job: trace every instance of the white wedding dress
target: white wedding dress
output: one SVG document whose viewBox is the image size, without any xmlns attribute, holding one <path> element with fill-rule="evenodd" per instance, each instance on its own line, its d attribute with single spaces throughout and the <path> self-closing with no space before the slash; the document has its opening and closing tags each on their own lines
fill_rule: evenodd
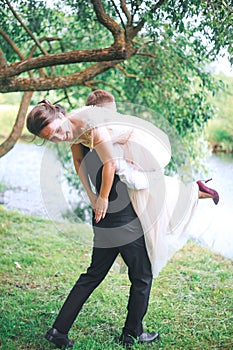
<svg viewBox="0 0 233 350">
<path fill-rule="evenodd" d="M 102 107 L 90 106 L 71 112 L 72 116 L 82 121 L 82 126 L 80 130 L 80 134 L 74 143 L 83 143 L 91 149 L 94 148 L 93 133 L 96 128 L 99 130 L 107 129 L 115 153 L 111 157 L 115 159 L 117 168 L 116 172 L 119 176 L 121 180 L 127 184 L 128 189 L 131 201 L 135 211 L 140 220 L 143 229 L 148 255 L 151 262 L 153 276 L 156 277 L 172 255 L 183 246 L 187 238 L 188 228 L 198 202 L 198 185 L 195 183 L 184 184 L 176 178 L 165 176 L 163 170 L 165 166 L 169 163 L 171 156 L 170 142 L 166 134 L 158 128 L 144 120 L 136 117 L 123 115 Z"/>
</svg>

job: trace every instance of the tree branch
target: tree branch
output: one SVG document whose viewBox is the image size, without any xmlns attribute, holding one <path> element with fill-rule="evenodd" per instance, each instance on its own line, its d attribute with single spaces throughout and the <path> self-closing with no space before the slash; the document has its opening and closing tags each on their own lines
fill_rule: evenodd
<svg viewBox="0 0 233 350">
<path fill-rule="evenodd" d="M 68 94 L 67 89 L 63 89 L 64 91 L 64 95 L 66 95 L 53 103 L 56 104 L 57 104 L 64 100 L 67 100 L 69 104 L 69 106 L 73 109 L 74 107 L 70 99 Z"/>
<path fill-rule="evenodd" d="M 71 108 L 75 108 L 74 107 L 70 99 L 66 88 L 65 87 L 64 92 L 65 96 Z"/>
<path fill-rule="evenodd" d="M 25 58 L 24 55 L 23 55 L 18 47 L 13 41 L 4 31 L 0 29 L 0 34 L 7 42 L 14 51 L 19 57 L 20 58 L 23 60 Z"/>
<path fill-rule="evenodd" d="M 144 56 L 152 58 L 158 58 L 158 57 L 152 54 L 140 52 L 136 52 L 138 53 L 135 55 L 140 56 L 138 55 L 143 56 Z"/>
<path fill-rule="evenodd" d="M 222 1 L 222 5 L 225 9 L 231 13 L 233 13 L 233 8 L 228 5 L 225 1 Z"/>
<path fill-rule="evenodd" d="M 132 33 L 133 31 L 133 35 L 136 36 L 139 31 L 141 30 L 145 23 L 146 22 L 145 17 L 144 15 L 144 18 L 141 19 L 137 25 L 137 26 L 134 27 Z M 159 0 L 156 4 L 151 7 L 150 12 L 154 13 L 154 12 L 166 2 L 169 0 Z"/>
<path fill-rule="evenodd" d="M 19 22 L 25 30 L 36 44 L 43 54 L 46 55 L 47 53 L 40 44 L 40 43 L 36 38 L 34 35 L 29 29 L 23 22 L 22 20 L 11 5 L 9 1 L 10 0 L 5 0 L 5 1 L 13 14 L 15 17 Z"/>
<path fill-rule="evenodd" d="M 116 5 L 114 1 L 115 0 L 110 0 L 114 8 L 120 19 L 122 26 L 124 29 L 125 34 L 127 35 L 126 30 L 126 28 L 123 20 L 117 6 Z"/>
<path fill-rule="evenodd" d="M 15 52 L 19 57 L 20 58 L 23 60 L 24 60 L 24 55 L 23 55 L 18 47 L 6 33 L 0 29 L 0 35 L 4 36 L 3 37 L 8 43 Z M 32 79 L 32 72 L 29 72 L 29 75 Z M 8 66 L 5 69 L 7 72 Z M 2 70 L 1 68 L 0 71 Z"/>
<path fill-rule="evenodd" d="M 18 63 L 11 64 L 7 69 L 0 69 L 0 78 L 5 78 L 12 77 L 21 73 L 34 69 L 58 65 L 62 65 L 74 63 L 85 62 L 99 62 L 125 59 L 125 51 L 115 45 L 105 49 L 83 50 L 76 50 L 68 52 L 43 56 L 40 56 L 35 58 L 27 59 Z"/>
<path fill-rule="evenodd" d="M 116 66 L 121 61 L 115 60 L 116 61 L 98 63 L 89 67 L 82 71 L 68 76 L 63 76 L 48 78 L 17 78 L 3 79 L 0 82 L 0 92 L 5 93 L 5 92 L 24 91 L 45 91 L 49 90 L 62 89 L 73 86 L 78 86 L 82 85 L 87 81 L 91 80 L 97 75 L 111 68 Z"/>
<path fill-rule="evenodd" d="M 30 103 L 33 92 L 25 92 L 23 95 L 20 106 L 14 126 L 10 134 L 6 140 L 0 145 L 0 157 L 4 156 L 5 154 L 13 148 L 20 136 L 22 132 L 26 115 L 27 113 L 28 107 Z"/>
<path fill-rule="evenodd" d="M 96 14 L 98 21 L 108 29 L 113 34 L 114 40 L 114 41 L 123 46 L 124 46 L 125 39 L 124 37 L 124 33 L 122 29 L 118 24 L 118 23 L 114 21 L 111 17 L 107 15 L 105 11 L 101 0 L 91 0 L 92 4 L 93 4 L 94 10 Z"/>
<path fill-rule="evenodd" d="M 121 6 L 121 8 L 127 19 L 127 23 L 129 26 L 132 22 L 132 16 L 131 16 L 129 11 L 128 10 L 125 0 L 120 0 Z"/>
<path fill-rule="evenodd" d="M 57 41 L 62 40 L 58 37 L 43 37 L 38 40 L 41 42 L 45 41 L 49 42 L 53 41 Z M 37 45 L 34 45 L 31 49 L 31 50 L 27 58 L 28 59 L 32 58 L 35 51 L 37 47 Z M 42 68 L 39 69 L 39 74 L 41 77 L 46 76 L 46 74 Z M 53 65 L 51 68 L 51 76 L 54 73 L 55 69 L 55 68 Z"/>
<path fill-rule="evenodd" d="M 139 77 L 139 76 L 135 74 L 128 73 L 124 67 L 120 65 L 118 65 L 117 68 L 121 70 L 125 76 L 137 79 L 141 81 L 144 79 L 140 78 Z"/>
<path fill-rule="evenodd" d="M 7 61 L 5 56 L 4 53 L 0 47 L 0 67 L 4 69 L 7 67 Z"/>
<path fill-rule="evenodd" d="M 38 39 L 40 43 L 41 42 L 46 41 L 48 42 L 55 41 L 59 41 L 62 39 L 58 37 L 42 37 Z M 37 45 L 34 45 L 31 49 L 31 50 L 27 58 L 29 59 L 30 57 L 31 59 L 37 47 Z"/>
</svg>

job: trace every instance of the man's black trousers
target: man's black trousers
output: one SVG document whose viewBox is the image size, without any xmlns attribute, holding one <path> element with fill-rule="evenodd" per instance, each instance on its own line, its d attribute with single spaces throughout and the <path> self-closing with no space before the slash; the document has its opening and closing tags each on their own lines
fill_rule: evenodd
<svg viewBox="0 0 233 350">
<path fill-rule="evenodd" d="M 86 273 L 81 274 L 67 298 L 53 326 L 54 328 L 63 333 L 68 333 L 69 330 L 85 302 L 97 286 L 100 284 L 107 274 L 118 254 L 120 253 L 128 268 L 128 273 L 131 284 L 128 304 L 127 308 L 128 312 L 123 331 L 135 337 L 139 336 L 143 331 L 142 324 L 142 320 L 147 310 L 152 280 L 151 264 L 150 263 L 145 246 L 144 236 L 142 235 L 140 238 L 128 244 L 119 247 L 109 248 L 93 248 L 91 264 Z"/>
</svg>

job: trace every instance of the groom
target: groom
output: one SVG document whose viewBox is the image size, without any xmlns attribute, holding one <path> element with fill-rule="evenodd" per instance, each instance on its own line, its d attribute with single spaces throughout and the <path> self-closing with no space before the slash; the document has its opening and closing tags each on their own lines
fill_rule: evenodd
<svg viewBox="0 0 233 350">
<path fill-rule="evenodd" d="M 52 328 L 47 331 L 45 338 L 54 344 L 59 348 L 72 348 L 74 343 L 68 338 L 68 333 L 72 325 L 79 313 L 83 305 L 94 290 L 103 280 L 107 274 L 119 253 L 126 264 L 128 268 L 128 274 L 131 284 L 127 309 L 128 311 L 125 323 L 120 338 L 120 343 L 128 348 L 136 342 L 143 343 L 148 343 L 152 342 L 158 338 L 158 333 L 154 332 L 148 333 L 143 331 L 142 321 L 147 311 L 152 281 L 151 265 L 146 250 L 143 231 L 139 220 L 134 210 L 130 201 L 126 185 L 120 181 L 117 175 L 114 175 L 114 181 L 108 198 L 109 204 L 106 216 L 100 220 L 96 220 L 96 213 L 93 214 L 94 247 L 93 247 L 91 264 L 85 273 L 81 274 L 67 298 L 58 315 L 54 323 Z M 75 144 L 71 146 L 74 165 L 79 176 L 80 174 L 80 169 L 85 172 L 85 181 L 91 181 L 98 195 L 101 186 L 103 165 L 95 151 L 90 152 L 88 148 L 80 144 Z M 96 90 L 89 95 L 87 101 L 87 105 L 95 105 L 104 106 L 108 108 L 115 108 L 115 101 L 113 95 L 103 90 Z"/>
</svg>

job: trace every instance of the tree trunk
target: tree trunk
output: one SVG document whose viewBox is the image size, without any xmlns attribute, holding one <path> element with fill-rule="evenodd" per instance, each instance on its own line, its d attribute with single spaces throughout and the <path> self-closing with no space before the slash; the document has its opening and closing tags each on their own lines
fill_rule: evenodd
<svg viewBox="0 0 233 350">
<path fill-rule="evenodd" d="M 2 157 L 3 156 L 13 148 L 21 135 L 23 128 L 25 119 L 27 112 L 33 93 L 33 92 L 29 91 L 31 92 L 25 92 L 23 95 L 20 106 L 14 126 L 10 134 L 6 140 L 0 145 L 0 157 Z"/>
</svg>

